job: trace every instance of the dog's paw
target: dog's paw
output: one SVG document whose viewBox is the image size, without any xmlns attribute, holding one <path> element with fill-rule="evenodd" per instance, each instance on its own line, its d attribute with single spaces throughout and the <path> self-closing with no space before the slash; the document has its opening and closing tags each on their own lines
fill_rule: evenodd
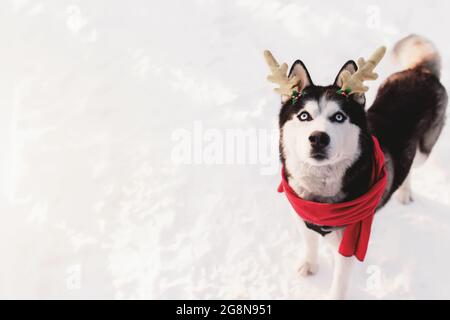
<svg viewBox="0 0 450 320">
<path fill-rule="evenodd" d="M 305 277 L 316 274 L 318 270 L 318 265 L 317 263 L 313 263 L 306 261 L 305 261 L 301 263 L 298 269 L 298 272 L 300 276 Z"/>
<path fill-rule="evenodd" d="M 413 201 L 411 189 L 400 189 L 396 192 L 395 197 L 397 200 L 399 202 L 404 205 L 406 205 L 412 203 Z"/>
<path fill-rule="evenodd" d="M 346 293 L 338 290 L 331 290 L 325 295 L 324 299 L 327 300 L 345 300 L 346 298 Z"/>
</svg>

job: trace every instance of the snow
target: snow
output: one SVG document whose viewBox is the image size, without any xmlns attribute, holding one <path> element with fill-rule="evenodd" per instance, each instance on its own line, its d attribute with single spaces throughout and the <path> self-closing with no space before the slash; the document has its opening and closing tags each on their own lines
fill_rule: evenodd
<svg viewBox="0 0 450 320">
<path fill-rule="evenodd" d="M 278 172 L 276 123 L 279 99 L 266 81 L 267 69 L 261 55 L 269 47 L 280 60 L 291 63 L 299 57 L 305 62 L 316 84 L 329 84 L 345 61 L 368 53 L 381 44 L 391 47 L 398 39 L 412 32 L 427 36 L 437 45 L 443 57 L 442 82 L 448 87 L 450 44 L 447 40 L 449 2 L 397 1 L 321 1 L 241 0 L 151 1 L 137 0 L 124 5 L 123 1 L 52 0 L 42 1 L 16 0 L 2 2 L 0 13 L 1 64 L 0 89 L 0 208 L 3 216 L 0 226 L 0 298 L 69 298 L 292 299 L 324 298 L 331 281 L 331 252 L 321 248 L 319 274 L 303 280 L 296 272 L 303 248 L 298 219 L 291 213 L 287 201 L 276 192 Z M 427 164 L 413 172 L 414 203 L 405 207 L 393 201 L 377 215 L 366 262 L 356 265 L 348 298 L 355 299 L 419 299 L 450 298 L 450 231 L 450 132 L 446 127 Z M 387 58 L 378 71 L 383 79 L 395 68 Z M 380 81 L 371 84 L 368 106 Z"/>
</svg>

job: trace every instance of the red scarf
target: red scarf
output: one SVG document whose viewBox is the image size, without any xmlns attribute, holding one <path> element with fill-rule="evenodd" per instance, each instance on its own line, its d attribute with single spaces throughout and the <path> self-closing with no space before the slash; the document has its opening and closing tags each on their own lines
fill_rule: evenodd
<svg viewBox="0 0 450 320">
<path fill-rule="evenodd" d="M 355 256 L 358 260 L 363 261 L 366 253 L 370 236 L 371 227 L 376 207 L 377 207 L 384 192 L 387 181 L 387 175 L 384 164 L 384 155 L 376 138 L 372 136 L 374 144 L 374 163 L 372 173 L 372 187 L 363 195 L 351 201 L 331 204 L 314 202 L 301 199 L 297 195 L 289 185 L 284 175 L 284 167 L 282 173 L 282 180 L 277 192 L 284 192 L 292 206 L 299 216 L 304 220 L 313 224 L 325 226 L 340 227 L 345 226 L 345 228 L 339 249 L 339 253 L 346 257 Z"/>
</svg>

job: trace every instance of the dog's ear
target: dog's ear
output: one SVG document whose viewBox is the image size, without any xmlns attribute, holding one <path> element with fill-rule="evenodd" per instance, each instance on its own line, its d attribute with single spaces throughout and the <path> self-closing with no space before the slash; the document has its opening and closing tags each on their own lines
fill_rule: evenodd
<svg viewBox="0 0 450 320">
<path fill-rule="evenodd" d="M 346 62 L 340 70 L 338 74 L 335 79 L 334 84 L 340 88 L 342 87 L 343 83 L 341 76 L 342 76 L 343 71 L 347 71 L 351 73 L 349 74 L 354 74 L 357 70 L 358 69 L 356 63 L 352 60 L 350 60 Z"/>
<path fill-rule="evenodd" d="M 348 60 L 343 66 L 340 70 L 334 81 L 334 85 L 340 88 L 342 87 L 343 83 L 341 76 L 344 71 L 348 71 L 351 75 L 355 73 L 358 69 L 357 64 L 352 60 Z M 364 93 L 354 93 L 349 96 L 351 97 L 358 103 L 362 105 L 365 105 L 365 97 Z"/>
<path fill-rule="evenodd" d="M 305 88 L 309 86 L 313 85 L 310 75 L 307 69 L 302 61 L 298 60 L 296 60 L 292 66 L 289 73 L 289 78 L 296 76 L 301 80 L 299 87 L 296 89 L 300 92 Z"/>
<path fill-rule="evenodd" d="M 299 60 L 295 61 L 290 70 L 289 75 L 285 75 L 289 66 L 285 63 L 280 65 L 269 50 L 264 50 L 264 56 L 265 60 L 271 71 L 271 74 L 267 78 L 267 80 L 279 85 L 279 88 L 275 88 L 274 91 L 280 94 L 283 103 L 294 97 L 294 95 L 298 95 L 302 90 L 308 86 L 313 85 L 309 74 L 304 64 Z"/>
</svg>

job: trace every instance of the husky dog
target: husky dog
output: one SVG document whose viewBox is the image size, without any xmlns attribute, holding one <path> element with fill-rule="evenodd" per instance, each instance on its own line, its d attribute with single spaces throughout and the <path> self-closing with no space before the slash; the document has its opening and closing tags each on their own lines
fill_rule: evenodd
<svg viewBox="0 0 450 320">
<path fill-rule="evenodd" d="M 345 69 L 352 74 L 358 70 L 354 61 L 347 61 L 339 72 L 332 86 L 315 86 L 304 64 L 299 59 L 294 63 L 289 73 L 289 77 L 297 76 L 301 81 L 298 91 L 303 93 L 300 99 L 284 101 L 279 115 L 280 137 L 279 145 L 281 161 L 283 165 L 288 183 L 298 196 L 306 200 L 325 203 L 335 203 L 353 200 L 367 192 L 371 185 L 371 175 L 373 156 L 373 142 L 370 135 L 377 137 L 385 155 L 385 164 L 388 174 L 388 183 L 378 208 L 382 207 L 391 197 L 395 191 L 400 203 L 407 204 L 412 201 L 410 170 L 413 164 L 420 164 L 429 156 L 444 126 L 447 101 L 446 91 L 439 81 L 440 73 L 440 57 L 436 49 L 428 40 L 412 34 L 397 43 L 392 53 L 404 70 L 388 77 L 380 87 L 374 103 L 366 113 L 364 94 L 353 94 L 347 97 L 336 93 L 342 86 L 341 74 Z M 316 225 L 305 222 L 302 226 L 306 245 L 306 253 L 298 271 L 304 276 L 314 274 L 318 268 L 318 241 L 321 235 L 335 250 L 334 272 L 331 288 L 329 298 L 341 299 L 345 297 L 353 258 L 340 255 L 338 251 L 343 229 Z"/>
</svg>

